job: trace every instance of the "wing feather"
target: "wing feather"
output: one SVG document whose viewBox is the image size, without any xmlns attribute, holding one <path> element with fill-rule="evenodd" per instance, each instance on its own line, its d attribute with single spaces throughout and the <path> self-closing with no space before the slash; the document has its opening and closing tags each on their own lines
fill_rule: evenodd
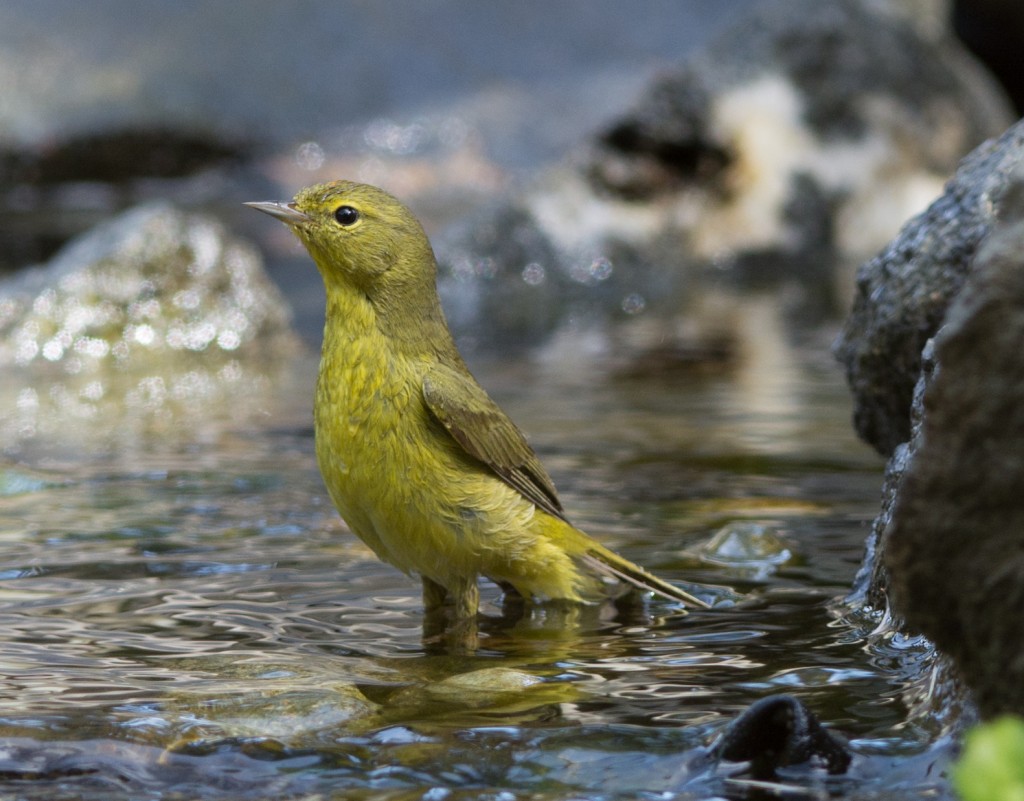
<svg viewBox="0 0 1024 801">
<path fill-rule="evenodd" d="M 469 455 L 483 463 L 502 480 L 544 511 L 562 519 L 566 519 L 553 482 L 522 433 L 471 375 L 444 365 L 436 365 L 423 379 L 423 397 L 430 412 Z"/>
</svg>

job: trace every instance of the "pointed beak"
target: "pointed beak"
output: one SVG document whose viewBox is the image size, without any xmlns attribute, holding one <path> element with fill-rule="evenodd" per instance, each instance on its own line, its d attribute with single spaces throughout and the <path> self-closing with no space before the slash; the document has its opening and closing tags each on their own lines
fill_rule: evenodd
<svg viewBox="0 0 1024 801">
<path fill-rule="evenodd" d="M 247 202 L 243 204 L 268 214 L 276 218 L 289 225 L 300 225 L 311 221 L 311 217 L 295 208 L 294 203 L 286 203 L 270 201 L 265 201 L 261 202 Z"/>
</svg>

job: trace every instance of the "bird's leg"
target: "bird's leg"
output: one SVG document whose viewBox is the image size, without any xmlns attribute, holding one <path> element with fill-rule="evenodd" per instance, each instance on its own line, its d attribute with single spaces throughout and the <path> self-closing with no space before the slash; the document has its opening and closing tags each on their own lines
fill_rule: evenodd
<svg viewBox="0 0 1024 801">
<path fill-rule="evenodd" d="M 474 577 L 447 588 L 423 576 L 422 580 L 424 605 L 423 640 L 428 649 L 439 649 L 448 653 L 473 653 L 478 646 L 477 614 L 479 606 L 479 590 Z"/>
<path fill-rule="evenodd" d="M 442 585 L 424 576 L 422 577 L 422 594 L 425 612 L 429 613 L 439 609 L 444 606 L 448 598 L 448 590 Z"/>
<path fill-rule="evenodd" d="M 424 609 L 427 613 L 448 605 L 452 607 L 452 619 L 457 620 L 470 617 L 475 617 L 479 609 L 479 590 L 475 576 L 457 580 L 447 587 L 440 584 L 424 576 L 422 580 Z"/>
<path fill-rule="evenodd" d="M 526 607 L 526 600 L 513 585 L 505 581 L 497 580 L 496 582 L 502 591 L 502 617 L 508 620 L 517 620 L 523 617 Z"/>
<path fill-rule="evenodd" d="M 475 576 L 468 579 L 459 581 L 457 586 L 450 588 L 450 594 L 454 603 L 454 620 L 460 620 L 471 618 L 475 618 L 479 610 L 479 588 Z"/>
<path fill-rule="evenodd" d="M 629 590 L 615 597 L 611 601 L 615 611 L 615 621 L 625 625 L 650 625 L 652 621 L 649 605 L 647 599 L 647 594 L 635 588 Z"/>
</svg>

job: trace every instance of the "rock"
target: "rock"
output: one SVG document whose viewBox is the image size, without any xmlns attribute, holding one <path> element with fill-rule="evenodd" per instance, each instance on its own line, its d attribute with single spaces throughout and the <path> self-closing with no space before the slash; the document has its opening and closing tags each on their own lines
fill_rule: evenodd
<svg viewBox="0 0 1024 801">
<path fill-rule="evenodd" d="M 877 2 L 790 0 L 760 5 L 678 68 L 655 81 L 633 110 L 607 126 L 564 167 L 554 169 L 456 233 L 438 240 L 443 293 L 468 300 L 455 329 L 469 331 L 499 318 L 495 340 L 541 342 L 566 326 L 633 327 L 639 317 L 665 321 L 651 328 L 650 341 L 665 342 L 678 335 L 678 319 L 697 320 L 708 292 L 786 287 L 790 309 L 819 320 L 836 310 L 844 274 L 894 236 L 898 222 L 926 207 L 967 150 L 1006 128 L 1012 118 L 1001 91 L 950 37 L 926 36 L 895 14 L 876 12 Z M 710 338 L 696 324 L 686 335 L 698 343 Z M 492 306 L 474 298 L 498 298 Z"/>
<path fill-rule="evenodd" d="M 525 719 L 548 713 L 542 711 L 561 703 L 567 703 L 580 699 L 579 691 L 573 684 L 559 681 L 548 682 L 539 677 L 516 669 L 492 667 L 452 675 L 438 681 L 412 685 L 396 692 L 387 700 L 384 713 L 387 719 L 401 721 L 439 717 L 453 717 L 458 718 L 472 712 L 491 714 L 499 713 L 509 718 L 515 713 Z"/>
<path fill-rule="evenodd" d="M 854 580 L 852 591 L 847 598 L 847 602 L 855 606 L 865 606 L 875 609 L 886 609 L 888 605 L 889 578 L 883 561 L 880 557 L 880 544 L 892 517 L 892 512 L 909 459 L 910 449 L 906 442 L 897 447 L 887 463 L 883 480 L 881 511 L 872 524 L 872 528 L 866 540 L 864 558 Z"/>
<path fill-rule="evenodd" d="M 301 798 L 304 793 L 295 787 L 293 775 L 281 770 L 280 763 L 269 760 L 265 754 L 251 756 L 240 750 L 218 752 L 217 771 L 210 771 L 209 759 L 198 759 L 188 754 L 163 753 L 157 748 L 118 740 L 83 737 L 75 740 L 46 739 L 15 736 L 4 738 L 0 758 L 0 781 L 10 787 L 17 787 L 17 797 L 29 801 L 67 801 L 71 799 L 98 798 L 118 799 L 170 796 L 167 788 L 188 788 L 183 797 L 228 798 L 256 797 L 269 798 Z"/>
<path fill-rule="evenodd" d="M 167 747 L 170 752 L 197 745 L 211 746 L 226 739 L 253 738 L 273 740 L 285 747 L 292 748 L 314 743 L 325 732 L 334 737 L 368 728 L 375 722 L 378 709 L 353 685 L 340 682 L 314 681 L 299 679 L 265 680 L 258 682 L 227 682 L 216 688 L 216 693 L 179 694 L 161 710 L 162 723 L 159 733 L 166 743 L 168 735 L 176 735 Z"/>
<path fill-rule="evenodd" d="M 270 374 L 300 347 L 290 327 L 290 312 L 278 289 L 268 280 L 255 249 L 229 236 L 219 224 L 159 202 L 132 209 L 71 243 L 48 264 L 0 283 L 0 368 L 5 372 L 0 407 L 10 412 L 0 417 L 4 446 L 65 420 L 103 422 L 116 431 L 131 410 L 158 416 L 177 404 L 201 404 L 231 393 L 230 387 L 252 392 L 251 381 Z"/>
<path fill-rule="evenodd" d="M 915 27 L 924 38 L 931 39 L 941 39 L 949 36 L 952 31 L 951 16 L 952 16 L 953 0 L 863 0 L 866 4 L 878 13 L 892 15 Z"/>
<path fill-rule="evenodd" d="M 928 340 L 921 355 L 922 363 L 920 376 L 914 389 L 911 411 L 911 436 L 909 441 L 897 445 L 886 464 L 883 480 L 881 507 L 880 513 L 873 521 L 871 531 L 866 541 L 865 554 L 862 564 L 855 578 L 852 591 L 847 600 L 851 603 L 862 604 L 875 609 L 886 609 L 890 616 L 888 628 L 899 628 L 904 625 L 902 619 L 889 605 L 889 574 L 882 556 L 884 551 L 883 538 L 892 521 L 893 512 L 900 493 L 903 480 L 919 442 L 923 411 L 922 400 L 925 387 L 935 369 L 934 350 L 934 340 Z"/>
<path fill-rule="evenodd" d="M 684 67 L 657 80 L 633 112 L 610 126 L 600 138 L 586 170 L 592 186 L 619 198 L 642 200 L 678 194 L 684 214 L 682 227 L 696 252 L 705 259 L 728 256 L 755 273 L 813 274 L 829 267 L 815 262 L 832 251 L 841 259 L 859 260 L 883 245 L 895 232 L 894 223 L 923 208 L 965 152 L 1006 127 L 1013 117 L 1000 90 L 952 39 L 927 38 L 893 13 L 878 13 L 876 3 L 848 0 L 826 3 L 811 0 L 764 3 L 697 54 Z"/>
<path fill-rule="evenodd" d="M 34 368 L 69 375 L 96 374 L 150 365 L 160 357 L 187 358 L 196 353 L 233 354 L 255 348 L 290 347 L 289 313 L 278 292 L 262 273 L 259 260 L 252 248 L 230 239 L 220 225 L 162 204 L 152 204 L 129 211 L 70 244 L 46 267 L 31 271 L 0 285 L 0 367 Z"/>
<path fill-rule="evenodd" d="M 894 242 L 861 270 L 854 309 L 836 349 L 845 362 L 857 403 L 856 420 L 863 436 L 891 456 L 886 471 L 881 514 L 876 518 L 851 600 L 891 611 L 887 624 L 927 635 L 952 663 L 984 715 L 1024 710 L 1024 693 L 1020 689 L 1024 660 L 1015 626 L 1024 607 L 1024 564 L 1017 558 L 1020 524 L 1024 519 L 1017 489 L 1024 480 L 1024 419 L 1022 415 L 1020 337 L 1024 333 L 1023 226 L 1018 222 L 1024 214 L 1024 122 L 971 154 L 938 200 L 927 211 L 907 224 Z"/>
<path fill-rule="evenodd" d="M 1013 100 L 1018 110 L 1024 110 L 1024 77 L 1021 73 L 1018 55 L 1021 41 L 1024 36 L 1024 6 L 1017 0 L 954 0 L 952 18 L 955 31 L 965 44 L 1000 80 Z"/>
<path fill-rule="evenodd" d="M 948 308 L 972 269 L 974 254 L 994 224 L 1013 170 L 1024 154 L 1024 121 L 1015 125 L 996 141 L 985 142 L 965 159 L 944 193 L 927 210 L 907 223 L 893 241 L 858 271 L 854 306 L 834 349 L 845 368 L 855 399 L 854 423 L 860 436 L 885 455 L 891 455 L 897 446 L 910 438 L 912 399 L 915 385 L 921 373 L 922 349 L 943 323 Z"/>
<path fill-rule="evenodd" d="M 68 182 L 100 182 L 116 184 L 140 177 L 161 178 L 175 178 L 189 175 L 216 165 L 240 160 L 244 153 L 242 145 L 196 131 L 183 131 L 167 128 L 139 128 L 90 133 L 47 144 L 34 150 L 14 149 L 0 155 L 0 184 L 50 185 Z"/>
<path fill-rule="evenodd" d="M 947 312 L 934 344 L 935 370 L 922 380 L 920 428 L 910 445 L 910 454 L 882 542 L 885 564 L 889 572 L 892 604 L 909 626 L 927 635 L 955 664 L 985 717 L 1003 712 L 1024 713 L 1024 642 L 1020 637 L 1020 622 L 1024 617 L 1024 554 L 1020 546 L 1024 520 L 1024 362 L 1021 353 L 1024 330 L 1024 167 L 1002 177 L 1009 186 L 1002 194 L 991 232 L 978 249 L 961 291 Z"/>
<path fill-rule="evenodd" d="M 732 723 L 713 748 L 713 752 L 718 758 L 730 761 L 750 763 L 745 773 L 757 780 L 774 780 L 778 769 L 809 763 L 824 767 L 829 774 L 844 774 L 852 761 L 852 756 L 844 740 L 824 729 L 816 717 L 796 698 L 785 695 L 775 695 L 761 699 L 753 704 Z"/>
</svg>

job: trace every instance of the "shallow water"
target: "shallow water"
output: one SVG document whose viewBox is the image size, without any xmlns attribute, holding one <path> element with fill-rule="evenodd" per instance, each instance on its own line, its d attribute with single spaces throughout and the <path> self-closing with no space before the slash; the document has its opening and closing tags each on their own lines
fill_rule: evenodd
<svg viewBox="0 0 1024 801">
<path fill-rule="evenodd" d="M 314 463 L 310 405 L 315 359 L 303 358 L 254 403 L 203 411 L 203 427 L 185 418 L 123 448 L 74 438 L 28 441 L 15 462 L 0 463 L 1 594 L 0 789 L 24 798 L 518 798 L 707 797 L 744 791 L 706 760 L 704 749 L 738 712 L 765 694 L 798 695 L 831 727 L 850 737 L 857 756 L 849 779 L 797 772 L 788 783 L 865 798 L 897 788 L 924 793 L 939 780 L 928 768 L 942 756 L 942 721 L 921 713 L 914 699 L 927 689 L 925 644 L 869 635 L 877 621 L 850 613 L 841 602 L 857 568 L 880 488 L 880 462 L 850 434 L 847 392 L 827 356 L 815 349 L 788 352 L 783 369 L 767 371 L 752 363 L 710 373 L 628 379 L 541 363 L 479 364 L 478 376 L 527 432 L 557 482 L 572 520 L 628 557 L 715 600 L 718 608 L 689 614 L 656 599 L 641 610 L 588 609 L 572 621 L 546 609 L 520 620 L 503 619 L 497 588 L 486 586 L 481 647 L 470 656 L 423 643 L 418 583 L 379 562 L 344 528 L 326 498 Z"/>
</svg>

